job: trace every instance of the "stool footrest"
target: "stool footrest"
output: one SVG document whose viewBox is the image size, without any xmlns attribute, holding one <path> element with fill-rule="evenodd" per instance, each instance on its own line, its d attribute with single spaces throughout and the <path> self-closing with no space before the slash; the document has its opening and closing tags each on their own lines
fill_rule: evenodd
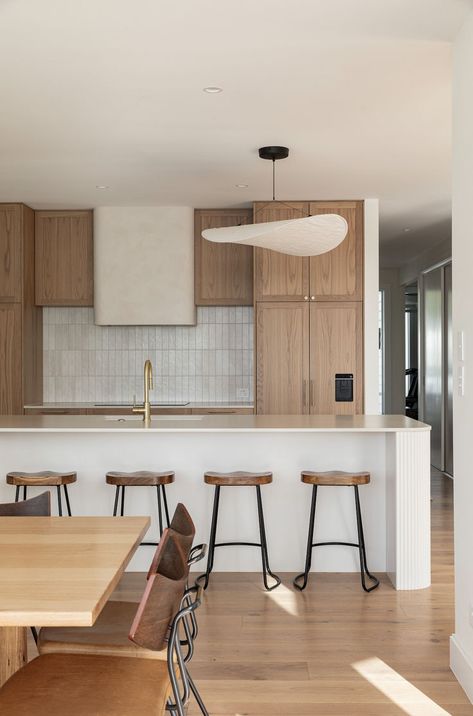
<svg viewBox="0 0 473 716">
<path fill-rule="evenodd" d="M 225 542 L 223 543 L 218 543 L 214 544 L 214 547 L 229 546 L 247 546 L 262 547 L 261 543 L 247 542 Z"/>
<path fill-rule="evenodd" d="M 334 545 L 347 546 L 359 548 L 361 546 L 357 543 L 351 543 L 339 541 L 332 541 L 330 542 L 320 542 L 314 543 L 313 542 L 312 547 L 323 546 L 332 546 Z"/>
</svg>

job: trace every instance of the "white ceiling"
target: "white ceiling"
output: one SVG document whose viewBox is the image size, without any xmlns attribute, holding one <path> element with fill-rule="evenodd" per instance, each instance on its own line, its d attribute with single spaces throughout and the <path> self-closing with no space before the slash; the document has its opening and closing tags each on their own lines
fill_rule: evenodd
<svg viewBox="0 0 473 716">
<path fill-rule="evenodd" d="M 256 156 L 259 145 L 284 144 L 292 149 L 289 158 L 278 163 L 277 197 L 282 198 L 380 198 L 383 263 L 395 264 L 448 236 L 450 208 L 450 43 L 473 3 L 467 0 L 158 0 L 0 0 L 0 201 L 24 201 L 36 208 L 155 204 L 222 207 L 271 198 L 271 165 Z M 223 94 L 207 95 L 201 89 L 212 84 L 224 88 Z M 248 189 L 236 189 L 236 183 L 248 183 Z M 111 187 L 103 192 L 96 189 L 98 184 Z"/>
</svg>

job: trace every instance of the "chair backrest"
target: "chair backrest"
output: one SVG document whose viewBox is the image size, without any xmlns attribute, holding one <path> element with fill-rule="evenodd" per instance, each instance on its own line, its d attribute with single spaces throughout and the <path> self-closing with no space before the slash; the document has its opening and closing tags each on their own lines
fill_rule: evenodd
<svg viewBox="0 0 473 716">
<path fill-rule="evenodd" d="M 182 503 L 178 503 L 171 521 L 170 527 L 179 543 L 187 562 L 189 557 L 195 535 L 195 526 L 191 517 L 185 506 Z M 163 560 L 163 555 L 159 553 L 159 545 L 157 550 L 150 566 L 147 577 L 148 578 L 157 571 L 157 559 Z"/>
<path fill-rule="evenodd" d="M 19 502 L 0 504 L 0 516 L 51 516 L 51 505 L 50 492 L 47 491 L 35 497 Z"/>
<path fill-rule="evenodd" d="M 189 570 L 186 557 L 179 542 L 178 535 L 169 529 L 165 529 L 163 533 L 154 560 L 155 570 L 150 576 L 134 619 L 129 634 L 130 640 L 144 648 L 156 651 L 160 651 L 165 648 L 172 622 L 180 608 L 187 582 Z"/>
</svg>

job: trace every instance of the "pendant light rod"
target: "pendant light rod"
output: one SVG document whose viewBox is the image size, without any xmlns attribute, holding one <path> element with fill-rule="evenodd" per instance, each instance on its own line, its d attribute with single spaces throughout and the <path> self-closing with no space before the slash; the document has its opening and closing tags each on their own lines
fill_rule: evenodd
<svg viewBox="0 0 473 716">
<path fill-rule="evenodd" d="M 278 160 L 287 158 L 289 154 L 289 150 L 287 147 L 279 146 L 267 146 L 259 148 L 259 157 L 268 160 L 272 160 L 272 174 L 273 194 L 272 198 L 275 202 L 275 162 Z"/>
</svg>

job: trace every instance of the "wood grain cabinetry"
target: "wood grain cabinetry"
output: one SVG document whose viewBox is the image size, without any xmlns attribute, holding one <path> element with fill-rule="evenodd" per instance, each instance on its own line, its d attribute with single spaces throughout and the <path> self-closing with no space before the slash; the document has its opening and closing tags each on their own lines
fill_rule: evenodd
<svg viewBox="0 0 473 716">
<path fill-rule="evenodd" d="M 40 401 L 42 397 L 42 311 L 34 306 L 34 211 L 23 204 L 0 204 L 0 414 L 23 414 L 23 403 Z"/>
<path fill-rule="evenodd" d="M 317 302 L 310 305 L 310 413 L 315 414 L 349 415 L 362 413 L 363 406 L 362 375 L 363 341 L 362 302 Z M 335 374 L 353 374 L 353 402 L 335 402 Z"/>
<path fill-rule="evenodd" d="M 201 233 L 205 229 L 239 225 L 252 222 L 252 209 L 212 209 L 210 210 L 195 210 L 195 305 L 212 306 L 237 305 L 253 305 L 253 248 L 248 246 L 240 246 L 233 244 L 219 244 L 208 241 L 202 238 Z"/>
<path fill-rule="evenodd" d="M 256 351 L 256 391 L 257 413 L 264 414 L 304 414 L 309 412 L 309 304 L 304 302 L 262 302 L 257 304 L 256 315 L 257 346 Z"/>
<path fill-rule="evenodd" d="M 93 306 L 93 248 L 92 211 L 36 211 L 35 221 L 36 305 L 55 306 Z"/>
<path fill-rule="evenodd" d="M 254 223 L 287 219 L 297 219 L 306 216 L 335 213 L 344 217 L 348 224 L 348 234 L 342 243 L 335 249 L 320 256 L 312 257 L 295 257 L 264 249 L 255 248 L 255 301 L 288 301 L 317 300 L 332 301 L 362 300 L 363 290 L 363 201 L 314 201 L 312 202 L 277 202 L 266 204 L 254 203 Z"/>
<path fill-rule="evenodd" d="M 0 208 L 0 302 L 20 302 L 22 295 L 22 274 L 21 265 L 22 249 L 20 237 L 22 230 L 23 211 L 21 205 L 15 204 L 2 204 Z"/>
<path fill-rule="evenodd" d="M 337 248 L 320 256 L 310 257 L 294 257 L 259 248 L 255 249 L 256 357 L 256 384 L 257 414 L 359 414 L 363 409 L 363 201 L 313 201 L 308 202 L 275 202 L 254 204 L 254 222 L 273 221 L 331 213 L 339 214 L 348 221 L 348 235 Z M 335 394 L 335 374 L 353 374 L 353 400 L 337 401 Z"/>
<path fill-rule="evenodd" d="M 338 214 L 345 218 L 348 224 L 348 234 L 341 244 L 333 250 L 319 256 L 309 258 L 309 274 L 310 294 L 315 300 L 332 301 L 360 301 L 363 297 L 363 202 L 358 201 L 338 202 L 310 202 L 309 211 L 310 216 L 332 213 Z"/>
<path fill-rule="evenodd" d="M 310 304 L 305 302 L 262 302 L 257 304 L 256 317 L 257 344 L 256 361 L 256 388 L 257 414 L 360 414 L 363 408 L 362 373 L 362 302 L 319 302 Z M 353 374 L 354 396 L 351 402 L 336 402 L 335 397 L 335 374 Z"/>
<path fill-rule="evenodd" d="M 309 264 L 307 258 L 297 257 L 266 249 L 256 248 L 254 264 L 254 287 L 255 301 L 279 301 L 283 300 L 302 301 L 309 293 Z M 254 223 L 261 223 L 302 218 L 309 215 L 309 202 L 287 202 L 283 203 L 275 202 L 255 202 L 254 207 Z"/>
</svg>

